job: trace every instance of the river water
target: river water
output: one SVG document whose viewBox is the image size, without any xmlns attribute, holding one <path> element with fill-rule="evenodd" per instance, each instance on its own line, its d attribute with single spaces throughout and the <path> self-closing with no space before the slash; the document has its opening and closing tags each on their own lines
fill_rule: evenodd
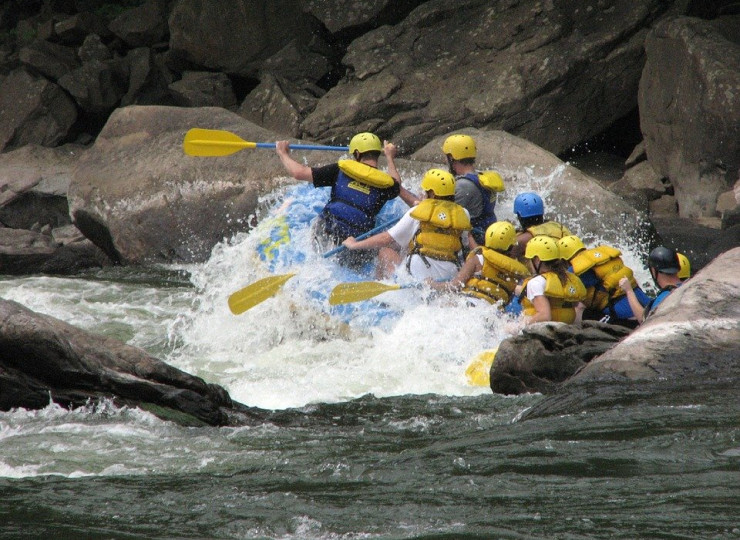
<svg viewBox="0 0 740 540">
<path fill-rule="evenodd" d="M 52 404 L 40 411 L 14 410 L 0 415 L 0 538 L 268 538 L 272 539 L 641 538 L 740 538 L 740 394 L 736 387 L 671 391 L 660 387 L 613 403 L 550 417 L 522 418 L 543 396 L 504 397 L 468 384 L 463 370 L 478 351 L 498 345 L 507 318 L 458 305 L 414 304 L 390 322 L 369 325 L 359 316 L 346 323 L 328 314 L 306 290 L 322 280 L 333 262 L 318 258 L 304 262 L 278 295 L 236 317 L 225 304 L 228 295 L 270 273 L 254 255 L 263 238 L 258 230 L 223 241 L 205 264 L 145 269 L 108 269 L 66 278 L 39 276 L 0 279 L 0 295 L 90 331 L 114 337 L 143 349 L 177 367 L 226 388 L 236 401 L 271 411 L 268 420 L 246 427 L 184 427 L 158 419 L 149 413 L 104 402 L 71 411 Z M 646 248 L 625 242 L 619 246 L 643 283 L 648 281 L 642 262 Z M 511 200 L 502 200 L 499 218 L 510 218 Z M 287 195 L 283 191 L 264 201 L 267 209 Z M 392 305 L 407 290 L 384 294 Z M 320 189 L 287 194 L 307 198 Z"/>
</svg>

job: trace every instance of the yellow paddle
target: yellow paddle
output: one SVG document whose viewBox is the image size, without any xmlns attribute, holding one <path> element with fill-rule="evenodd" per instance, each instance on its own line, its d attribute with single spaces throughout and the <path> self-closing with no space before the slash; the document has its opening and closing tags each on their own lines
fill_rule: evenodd
<svg viewBox="0 0 740 540">
<path fill-rule="evenodd" d="M 184 152 L 190 156 L 213 157 L 227 156 L 244 149 L 267 148 L 275 149 L 275 143 L 262 143 L 246 141 L 237 135 L 227 131 L 196 128 L 192 128 L 186 133 L 183 143 Z M 311 150 L 326 150 L 347 152 L 349 147 L 343 146 L 309 145 L 302 144 L 290 144 L 290 149 Z"/>
<path fill-rule="evenodd" d="M 229 296 L 228 301 L 229 308 L 234 315 L 238 315 L 248 310 L 276 294 L 279 290 L 295 273 L 271 276 L 259 280 L 237 291 Z"/>
<path fill-rule="evenodd" d="M 469 364 L 465 371 L 468 383 L 472 386 L 490 386 L 490 369 L 493 364 L 497 350 L 497 348 L 495 349 L 485 350 L 478 354 Z"/>
<path fill-rule="evenodd" d="M 370 299 L 384 292 L 412 287 L 416 285 L 403 285 L 394 284 L 390 285 L 378 282 L 364 281 L 366 282 L 355 282 L 341 283 L 334 287 L 329 296 L 329 304 L 334 305 L 352 303 Z"/>
</svg>

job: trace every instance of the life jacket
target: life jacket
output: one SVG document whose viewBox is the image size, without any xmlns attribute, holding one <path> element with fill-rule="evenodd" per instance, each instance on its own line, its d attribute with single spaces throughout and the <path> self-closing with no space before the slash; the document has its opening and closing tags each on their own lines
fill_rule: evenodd
<svg viewBox="0 0 740 540">
<path fill-rule="evenodd" d="M 451 201 L 435 199 L 425 199 L 412 209 L 410 216 L 419 221 L 419 227 L 409 244 L 408 255 L 419 254 L 423 258 L 427 257 L 439 260 L 455 262 L 459 264 L 458 253 L 462 248 L 461 236 L 462 232 L 471 229 L 470 220 L 467 213 L 463 207 Z"/>
<path fill-rule="evenodd" d="M 570 324 L 574 322 L 575 318 L 575 305 L 580 301 L 585 299 L 587 294 L 585 286 L 575 274 L 567 272 L 567 281 L 564 286 L 555 272 L 546 272 L 540 275 L 546 278 L 545 295 L 549 299 L 551 314 L 551 320 Z M 523 282 L 523 291 L 521 297 L 521 302 L 525 315 L 532 316 L 536 313 L 533 303 L 526 297 L 526 287 L 531 278 Z"/>
<path fill-rule="evenodd" d="M 497 221 L 495 214 L 495 200 L 492 196 L 493 193 L 504 190 L 503 183 L 499 175 L 492 175 L 485 172 L 470 172 L 458 177 L 467 179 L 475 185 L 479 191 L 484 204 L 481 213 L 471 219 L 472 228 L 485 232 L 489 225 Z"/>
<path fill-rule="evenodd" d="M 492 249 L 480 246 L 473 251 L 470 256 L 476 256 L 481 252 L 483 256 L 483 266 L 479 275 L 470 278 L 462 289 L 462 293 L 483 299 L 493 304 L 499 300 L 505 305 L 509 303 L 512 294 L 519 281 L 529 275 L 529 271 L 523 264 L 516 260 Z"/>
<path fill-rule="evenodd" d="M 658 299 L 663 299 L 674 290 L 679 286 L 676 285 L 669 285 L 661 289 L 656 297 L 651 300 L 645 307 L 643 313 L 643 318 L 646 319 L 650 316 L 657 307 L 656 302 L 659 304 Z"/>
<path fill-rule="evenodd" d="M 525 230 L 534 236 L 532 237 L 541 235 L 548 236 L 555 239 L 560 239 L 566 236 L 570 236 L 571 232 L 566 227 L 559 223 L 553 221 L 549 221 L 539 225 L 535 225 Z"/>
<path fill-rule="evenodd" d="M 357 236 L 371 229 L 375 223 L 375 217 L 389 198 L 383 191 L 393 186 L 394 180 L 390 175 L 366 164 L 351 160 L 342 160 L 338 162 L 340 170 L 336 182 L 332 188 L 330 199 L 324 208 L 322 213 L 327 223 L 327 232 L 340 238 L 345 238 L 349 236 Z"/>
<path fill-rule="evenodd" d="M 590 308 L 600 311 L 604 309 L 614 301 L 625 294 L 619 286 L 619 282 L 622 277 L 628 278 L 633 289 L 638 286 L 631 269 L 623 264 L 621 253 L 618 249 L 606 245 L 602 245 L 595 248 L 581 251 L 574 256 L 570 261 L 574 273 L 579 276 L 592 268 L 600 283 L 598 287 L 589 287 L 587 300 L 585 304 Z"/>
</svg>

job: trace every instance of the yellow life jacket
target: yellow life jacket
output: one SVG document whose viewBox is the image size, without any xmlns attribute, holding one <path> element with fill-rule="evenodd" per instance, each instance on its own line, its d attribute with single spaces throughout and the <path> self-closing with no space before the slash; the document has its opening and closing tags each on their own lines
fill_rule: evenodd
<svg viewBox="0 0 740 540">
<path fill-rule="evenodd" d="M 339 168 L 349 177 L 361 183 L 374 187 L 382 189 L 386 189 L 394 185 L 395 181 L 392 176 L 384 172 L 365 163 L 353 160 L 340 160 L 338 163 Z"/>
<path fill-rule="evenodd" d="M 553 221 L 549 221 L 539 225 L 535 225 L 525 230 L 534 236 L 538 236 L 541 235 L 548 236 L 555 239 L 560 239 L 566 236 L 570 236 L 571 232 L 566 227 L 559 223 Z"/>
<path fill-rule="evenodd" d="M 458 252 L 462 250 L 461 233 L 472 228 L 468 215 L 463 207 L 451 201 L 435 199 L 425 199 L 415 206 L 410 215 L 420 222 L 418 230 L 409 244 L 409 254 L 417 254 L 439 260 L 458 262 Z"/>
<path fill-rule="evenodd" d="M 493 304 L 499 300 L 503 302 L 502 306 L 508 304 L 510 297 L 519 281 L 529 275 L 529 271 L 523 264 L 516 260 L 492 249 L 483 247 L 479 247 L 470 254 L 475 257 L 480 252 L 483 256 L 483 266 L 479 276 L 470 277 L 461 291 L 465 294 L 483 299 Z"/>
<path fill-rule="evenodd" d="M 632 270 L 623 263 L 620 251 L 612 246 L 602 245 L 595 248 L 581 251 L 570 260 L 574 273 L 580 275 L 593 268 L 594 273 L 601 283 L 601 288 L 589 288 L 589 297 L 585 305 L 600 311 L 606 308 L 610 301 L 623 296 L 624 292 L 618 285 L 621 278 L 626 276 L 633 288 L 638 286 Z"/>
<path fill-rule="evenodd" d="M 503 180 L 500 174 L 496 171 L 481 171 L 477 172 L 480 185 L 486 189 L 494 193 L 504 191 L 505 188 Z"/>
<path fill-rule="evenodd" d="M 550 304 L 551 316 L 551 320 L 571 324 L 575 319 L 575 305 L 586 298 L 587 294 L 586 288 L 581 281 L 575 274 L 567 272 L 567 281 L 564 286 L 555 272 L 546 272 L 541 274 L 546 280 L 546 284 L 544 292 Z M 527 279 L 523 285 L 523 291 L 521 304 L 525 315 L 532 316 L 537 314 L 533 304 L 526 296 L 526 287 L 530 279 Z"/>
</svg>

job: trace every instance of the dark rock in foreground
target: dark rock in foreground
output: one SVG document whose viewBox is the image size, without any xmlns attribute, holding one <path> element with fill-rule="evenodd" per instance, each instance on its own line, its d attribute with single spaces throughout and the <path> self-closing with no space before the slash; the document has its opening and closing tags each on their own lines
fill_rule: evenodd
<svg viewBox="0 0 740 540">
<path fill-rule="evenodd" d="M 225 389 L 183 372 L 149 355 L 143 351 L 113 339 L 88 333 L 52 317 L 36 313 L 15 302 L 0 300 L 0 410 L 22 407 L 32 409 L 44 408 L 52 401 L 66 407 L 83 405 L 89 400 L 113 398 L 116 404 L 140 407 L 162 418 L 190 425 L 206 424 L 211 425 L 246 424 L 255 419 L 257 411 L 232 401 Z"/>
</svg>

